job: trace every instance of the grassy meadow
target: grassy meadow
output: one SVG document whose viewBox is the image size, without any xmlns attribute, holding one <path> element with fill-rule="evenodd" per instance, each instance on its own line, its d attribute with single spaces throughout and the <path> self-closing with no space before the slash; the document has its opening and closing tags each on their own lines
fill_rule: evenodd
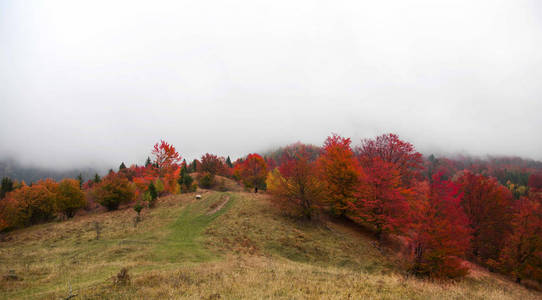
<svg viewBox="0 0 542 300">
<path fill-rule="evenodd" d="M 0 299 L 66 299 L 70 289 L 77 295 L 74 299 L 340 299 L 541 299 L 542 294 L 519 286 L 505 279 L 477 268 L 464 280 L 454 283 L 433 282 L 405 276 L 402 259 L 389 250 L 379 248 L 371 237 L 346 224 L 329 220 L 309 223 L 296 220 L 283 215 L 271 202 L 268 195 L 240 192 L 202 191 L 203 198 L 196 201 L 194 194 L 176 195 L 160 198 L 155 208 L 143 210 L 141 222 L 134 226 L 135 212 L 130 208 L 112 212 L 77 217 L 69 221 L 39 225 L 9 233 L 0 244 L 0 274 L 8 274 L 12 269 L 19 280 L 7 280 L 4 276 L 0 282 Z M 114 277 L 123 267 L 128 269 L 129 279 L 124 283 L 115 283 Z M 97 240 L 96 221 L 101 229 Z"/>
</svg>

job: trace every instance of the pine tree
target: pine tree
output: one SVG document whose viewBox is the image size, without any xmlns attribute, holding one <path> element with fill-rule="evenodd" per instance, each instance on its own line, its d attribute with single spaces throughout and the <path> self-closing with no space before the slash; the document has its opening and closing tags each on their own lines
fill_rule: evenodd
<svg viewBox="0 0 542 300">
<path fill-rule="evenodd" d="M 83 178 L 81 173 L 79 173 L 78 177 L 77 175 L 77 179 L 79 182 L 79 187 L 82 188 Z"/>
<path fill-rule="evenodd" d="M 4 198 L 7 193 L 13 190 L 13 181 L 8 177 L 4 177 L 2 180 L 0 190 L 0 199 Z"/>
<path fill-rule="evenodd" d="M 119 167 L 119 171 L 122 171 L 120 170 L 126 169 L 126 166 L 123 161 Z"/>
<path fill-rule="evenodd" d="M 153 182 L 151 181 L 148 188 L 150 196 L 151 196 L 150 200 L 148 204 L 149 208 L 150 207 L 154 206 L 154 203 L 158 196 L 158 192 Z"/>
<path fill-rule="evenodd" d="M 99 183 L 101 180 L 100 176 L 96 173 L 94 177 L 94 183 Z"/>
<path fill-rule="evenodd" d="M 152 163 L 150 158 L 149 156 L 146 160 L 145 165 L 145 167 L 147 167 L 151 165 Z"/>
<path fill-rule="evenodd" d="M 233 166 L 233 165 L 229 156 L 228 156 L 226 160 L 226 165 L 230 168 L 234 167 Z"/>
<path fill-rule="evenodd" d="M 194 159 L 191 165 L 192 172 L 197 172 L 197 161 L 198 160 Z"/>
</svg>

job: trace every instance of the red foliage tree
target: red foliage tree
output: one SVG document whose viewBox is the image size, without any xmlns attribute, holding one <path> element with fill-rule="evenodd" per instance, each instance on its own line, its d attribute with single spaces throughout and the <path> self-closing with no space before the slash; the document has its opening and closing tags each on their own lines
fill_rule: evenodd
<svg viewBox="0 0 542 300">
<path fill-rule="evenodd" d="M 534 173 L 529 176 L 528 182 L 528 186 L 531 193 L 542 194 L 542 172 L 538 173 Z"/>
<path fill-rule="evenodd" d="M 206 172 L 212 175 L 224 175 L 225 173 L 226 168 L 225 161 L 224 159 L 212 154 L 207 153 L 201 157 L 200 171 L 202 172 Z"/>
<path fill-rule="evenodd" d="M 425 188 L 421 187 L 422 194 L 420 194 L 417 215 L 411 240 L 413 263 L 411 271 L 420 276 L 455 278 L 467 275 L 468 269 L 462 266 L 460 257 L 463 257 L 469 246 L 470 236 L 470 229 L 468 225 L 468 219 L 460 204 L 460 197 L 457 186 L 450 182 L 441 180 L 439 173 L 433 176 L 431 184 Z"/>
<path fill-rule="evenodd" d="M 356 154 L 365 158 L 366 161 L 373 161 L 377 158 L 384 162 L 392 164 L 395 166 L 401 179 L 404 183 L 409 184 L 418 174 L 418 173 L 423 167 L 422 155 L 416 151 L 413 145 L 407 142 L 400 140 L 398 136 L 394 134 L 386 134 L 377 137 L 374 139 L 367 139 L 363 140 L 361 146 L 356 148 Z"/>
<path fill-rule="evenodd" d="M 415 198 L 413 188 L 416 184 L 416 179 L 422 167 L 421 154 L 417 152 L 412 145 L 399 139 L 397 135 L 389 134 L 380 136 L 375 139 L 366 139 L 362 141 L 362 145 L 356 148 L 356 154 L 364 173 L 357 194 L 358 201 L 355 205 L 355 215 L 356 219 L 374 226 L 378 238 L 384 233 L 398 233 L 405 232 L 408 228 L 411 211 L 410 207 Z"/>
<path fill-rule="evenodd" d="M 500 262 L 500 266 L 502 270 L 516 278 L 516 282 L 521 283 L 522 279 L 527 278 L 536 280 L 542 284 L 542 204 L 538 201 L 524 197 L 518 203 L 517 210 L 512 219 L 512 225 L 513 231 L 507 238 L 505 242 L 505 246 L 501 253 Z"/>
<path fill-rule="evenodd" d="M 499 184 L 495 178 L 489 178 L 479 174 L 475 174 L 469 171 L 464 171 L 455 181 L 463 195 L 461 203 L 469 219 L 472 230 L 473 238 L 471 245 L 471 256 L 482 263 L 487 263 L 487 259 L 498 260 L 500 249 L 502 249 L 504 240 L 510 229 L 509 221 L 512 213 L 512 203 L 513 197 L 510 191 L 505 187 Z"/>
<path fill-rule="evenodd" d="M 334 134 L 326 139 L 322 152 L 317 162 L 321 179 L 326 187 L 326 201 L 330 207 L 332 213 L 339 215 L 345 215 L 347 210 L 355 200 L 355 192 L 360 182 L 361 170 L 352 150 L 350 145 L 352 141 L 348 138 L 344 138 L 338 135 Z"/>
<path fill-rule="evenodd" d="M 258 154 L 254 153 L 248 155 L 243 161 L 236 164 L 234 168 L 234 175 L 237 179 L 242 181 L 245 186 L 249 188 L 254 188 L 255 192 L 261 189 L 265 188 L 265 182 L 267 174 L 267 165 L 264 159 Z"/>
<path fill-rule="evenodd" d="M 356 193 L 357 201 L 350 206 L 350 210 L 355 213 L 352 216 L 353 219 L 373 226 L 377 236 L 380 239 L 383 233 L 399 233 L 408 230 L 409 208 L 409 203 L 406 198 L 411 195 L 411 190 L 402 186 L 400 174 L 395 164 L 381 160 L 378 156 L 373 158 L 364 158 L 372 161 L 363 163 L 363 177 Z"/>
</svg>

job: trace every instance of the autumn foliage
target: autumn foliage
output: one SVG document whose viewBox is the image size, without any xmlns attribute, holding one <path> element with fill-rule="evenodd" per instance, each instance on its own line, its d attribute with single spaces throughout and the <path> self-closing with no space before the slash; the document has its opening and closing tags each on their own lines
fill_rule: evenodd
<svg viewBox="0 0 542 300">
<path fill-rule="evenodd" d="M 412 144 L 402 140 L 396 134 L 384 134 L 371 139 L 364 139 L 357 145 L 352 145 L 352 139 L 335 134 L 326 139 L 321 147 L 296 143 L 262 156 L 254 152 L 232 163 L 230 158 L 225 159 L 208 153 L 188 164 L 171 144 L 161 141 L 155 144 L 144 165 L 127 167 L 123 162 L 117 173 L 112 170 L 103 179 L 98 176 L 82 184 L 77 179 L 65 179 L 59 182 L 47 178 L 29 185 L 3 178 L 0 193 L 0 232 L 49 221 L 59 217 L 72 218 L 81 207 L 91 211 L 98 203 L 110 210 L 118 209 L 120 205 L 133 206 L 137 214 L 160 203 L 159 197 L 182 192 L 195 192 L 198 187 L 189 173 L 196 172 L 200 187 L 212 187 L 216 175 L 231 177 L 254 191 L 267 189 L 273 202 L 280 206 L 282 211 L 306 220 L 319 220 L 327 214 L 372 231 L 378 242 L 401 243 L 403 254 L 408 260 L 408 269 L 418 276 L 444 278 L 459 278 L 468 273 L 464 260 L 469 259 L 488 268 L 514 277 L 517 282 L 535 281 L 542 282 L 542 163 L 514 158 L 495 158 L 481 159 L 461 157 L 422 157 Z"/>
<path fill-rule="evenodd" d="M 448 278 L 463 277 L 469 270 L 462 265 L 461 258 L 468 249 L 470 241 L 470 229 L 468 225 L 469 221 L 460 204 L 461 196 L 456 185 L 451 182 L 442 180 L 440 174 L 435 174 L 429 186 L 426 182 L 424 187 L 419 187 L 419 201 L 416 212 L 416 217 L 413 223 L 413 230 L 410 237 L 412 250 L 413 262 L 411 270 L 414 274 L 431 277 Z"/>
<path fill-rule="evenodd" d="M 350 138 L 344 138 L 335 134 L 326 139 L 323 146 L 322 153 L 318 160 L 318 167 L 321 179 L 325 186 L 325 201 L 328 205 L 331 212 L 335 215 L 344 215 L 355 200 L 355 193 L 360 181 L 360 177 L 365 176 L 361 172 L 359 165 L 350 146 L 351 142 Z"/>
<path fill-rule="evenodd" d="M 79 181 L 72 179 L 65 179 L 58 183 L 51 179 L 45 179 L 37 182 L 29 186 L 24 184 L 8 193 L 0 203 L 0 215 L 1 225 L 0 230 L 19 228 L 53 220 L 57 214 L 62 214 L 69 218 L 72 217 L 77 209 L 84 207 L 86 202 L 85 197 L 79 186 Z"/>
<path fill-rule="evenodd" d="M 262 156 L 258 154 L 254 153 L 248 155 L 244 160 L 237 163 L 234 168 L 234 177 L 239 180 L 243 183 L 245 187 L 249 188 L 253 188 L 256 192 L 260 189 L 265 189 L 265 183 L 267 175 L 267 164 Z"/>
<path fill-rule="evenodd" d="M 324 191 L 324 186 L 318 176 L 317 166 L 315 162 L 310 160 L 310 157 L 304 147 L 300 147 L 295 153 L 285 153 L 281 160 L 282 164 L 277 168 L 271 171 L 267 179 L 267 187 L 269 192 L 274 195 L 280 205 L 294 215 L 301 216 L 308 219 L 312 218 L 317 209 L 321 204 L 319 201 Z"/>
<path fill-rule="evenodd" d="M 500 254 L 500 260 L 498 265 L 504 272 L 512 275 L 519 284 L 524 279 L 531 279 L 542 283 L 542 202 L 536 200 L 531 198 L 524 197 L 517 203 L 516 212 L 513 214 L 511 224 L 512 228 L 511 232 L 505 241 L 504 246 Z"/>
<path fill-rule="evenodd" d="M 455 181 L 463 195 L 461 203 L 469 219 L 473 237 L 470 252 L 472 258 L 482 263 L 486 263 L 489 259 L 494 260 L 498 259 L 506 236 L 510 230 L 510 224 L 505 220 L 510 220 L 512 211 L 513 199 L 511 192 L 505 187 L 499 184 L 495 178 L 489 178 L 479 174 L 475 174 L 469 171 L 463 171 Z"/>
<path fill-rule="evenodd" d="M 98 202 L 109 210 L 114 210 L 118 208 L 120 204 L 127 203 L 131 202 L 134 198 L 135 194 L 135 187 L 125 177 L 115 174 L 110 174 L 101 181 L 94 190 L 94 194 Z"/>
</svg>

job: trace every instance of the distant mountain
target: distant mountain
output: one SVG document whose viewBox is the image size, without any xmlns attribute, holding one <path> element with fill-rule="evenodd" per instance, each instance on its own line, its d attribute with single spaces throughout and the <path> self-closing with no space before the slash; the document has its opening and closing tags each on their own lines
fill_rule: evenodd
<svg viewBox="0 0 542 300">
<path fill-rule="evenodd" d="M 88 168 L 76 168 L 65 170 L 58 170 L 47 168 L 24 166 L 12 159 L 4 159 L 0 161 L 0 178 L 7 177 L 18 180 L 23 180 L 27 183 L 34 182 L 41 179 L 50 178 L 56 180 L 60 180 L 64 178 L 74 178 L 81 174 L 84 180 L 90 179 L 95 173 L 104 174 L 103 170 L 96 169 L 87 167 Z"/>
</svg>

